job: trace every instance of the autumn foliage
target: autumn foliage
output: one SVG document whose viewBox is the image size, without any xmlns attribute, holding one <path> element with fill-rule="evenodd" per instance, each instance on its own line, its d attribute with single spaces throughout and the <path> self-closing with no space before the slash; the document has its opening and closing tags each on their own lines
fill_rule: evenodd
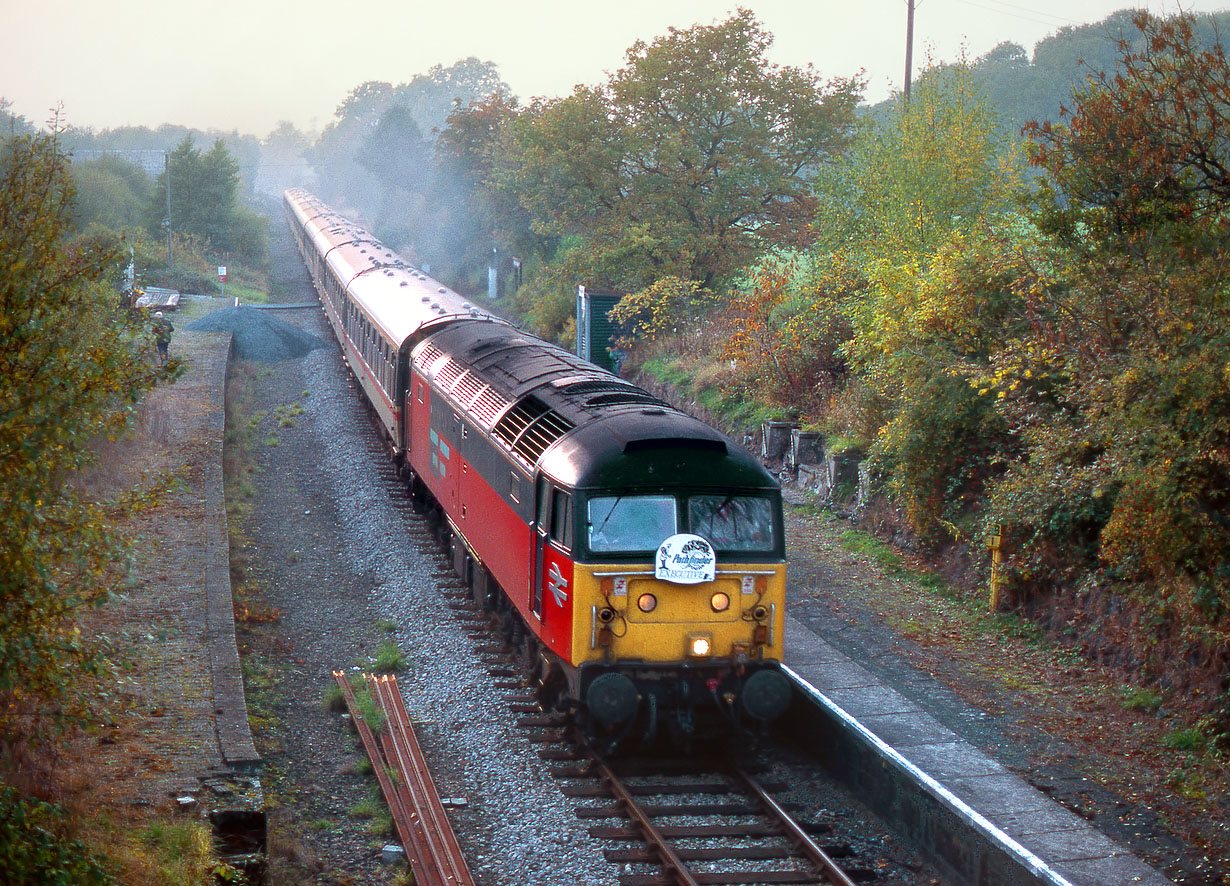
<svg viewBox="0 0 1230 886">
<path fill-rule="evenodd" d="M 72 484 L 73 473 L 91 461 L 90 441 L 123 428 L 139 395 L 153 385 L 161 371 L 148 356 L 152 341 L 147 327 L 118 308 L 116 291 L 108 279 L 119 265 L 119 250 L 101 241 L 70 239 L 74 190 L 67 160 L 55 134 L 17 137 L 0 144 L 0 385 L 0 710 L 0 764 L 52 734 L 51 730 L 88 710 L 92 681 L 101 662 L 77 630 L 77 608 L 103 598 L 109 591 L 108 569 L 123 557 L 101 504 L 84 495 Z"/>
<path fill-rule="evenodd" d="M 980 563 L 983 538 L 1006 526 L 1013 582 L 1009 603 L 1040 611 L 1080 611 L 1082 599 L 1114 595 L 1130 601 L 1135 639 L 1117 651 L 1146 675 L 1185 685 L 1175 659 L 1205 662 L 1205 674 L 1230 667 L 1230 302 L 1230 67 L 1220 47 L 1200 41 L 1189 17 L 1158 19 L 1142 13 L 1134 17 L 1143 39 L 1121 42 L 1118 70 L 1092 74 L 1057 123 L 1027 126 L 1023 147 L 1001 133 L 962 65 L 927 71 L 907 103 L 863 125 L 845 162 L 833 165 L 818 185 L 816 245 L 804 250 L 779 250 L 732 287 L 721 317 L 732 329 L 720 358 L 738 366 L 736 382 L 831 435 L 861 440 L 903 525 L 924 548 L 963 547 Z M 1216 690 L 1193 687 L 1195 705 L 1230 722 L 1230 676 Z M 1075 620 L 1095 648 L 1104 623 L 1092 614 Z"/>
</svg>

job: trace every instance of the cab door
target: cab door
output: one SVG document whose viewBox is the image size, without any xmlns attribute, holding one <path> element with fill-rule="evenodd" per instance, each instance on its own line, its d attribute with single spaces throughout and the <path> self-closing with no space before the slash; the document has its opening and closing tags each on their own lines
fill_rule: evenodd
<svg viewBox="0 0 1230 886">
<path fill-rule="evenodd" d="M 540 475 L 537 480 L 535 498 L 535 517 L 533 539 L 533 557 L 532 583 L 529 595 L 532 613 L 541 621 L 543 616 L 544 576 L 544 556 L 550 525 L 550 497 L 551 485 L 548 479 Z"/>
<path fill-rule="evenodd" d="M 548 479 L 539 477 L 536 487 L 533 541 L 533 583 L 530 596 L 530 609 L 541 624 L 541 637 L 548 647 L 567 658 L 570 651 L 573 615 L 573 584 L 574 572 L 572 556 L 573 538 L 572 497 L 570 493 L 555 486 Z"/>
</svg>

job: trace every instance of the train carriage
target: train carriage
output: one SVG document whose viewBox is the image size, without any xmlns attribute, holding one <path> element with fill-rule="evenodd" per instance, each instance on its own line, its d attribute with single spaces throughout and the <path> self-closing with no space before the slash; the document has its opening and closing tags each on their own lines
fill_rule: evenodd
<svg viewBox="0 0 1230 886">
<path fill-rule="evenodd" d="M 770 721 L 783 712 L 792 692 L 781 671 L 785 575 L 780 488 L 765 468 L 720 433 L 606 371 L 497 319 L 408 265 L 367 233 L 332 213 L 309 194 L 287 192 L 288 215 L 336 336 L 412 485 L 451 535 L 456 565 L 484 604 L 504 614 L 510 638 L 534 653 L 540 679 L 552 697 L 575 710 L 593 732 L 650 735 L 663 723 L 688 734 L 709 714 L 737 723 Z"/>
</svg>

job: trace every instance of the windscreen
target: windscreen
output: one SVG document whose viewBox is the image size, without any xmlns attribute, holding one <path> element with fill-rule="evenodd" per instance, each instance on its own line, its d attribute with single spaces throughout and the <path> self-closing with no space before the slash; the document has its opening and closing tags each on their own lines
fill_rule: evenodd
<svg viewBox="0 0 1230 886">
<path fill-rule="evenodd" d="M 591 551 L 602 553 L 655 551 L 665 539 L 677 533 L 677 511 L 675 498 L 668 495 L 628 495 L 590 498 L 588 502 L 588 546 Z"/>
<path fill-rule="evenodd" d="M 773 510 L 770 499 L 764 497 L 727 495 L 697 495 L 688 498 L 688 519 L 690 531 L 707 539 L 716 549 L 730 551 L 765 551 L 774 549 Z"/>
</svg>

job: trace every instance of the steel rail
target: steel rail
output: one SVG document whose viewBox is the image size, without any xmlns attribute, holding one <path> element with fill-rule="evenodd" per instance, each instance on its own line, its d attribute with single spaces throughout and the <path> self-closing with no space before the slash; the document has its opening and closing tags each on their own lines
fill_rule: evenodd
<svg viewBox="0 0 1230 886">
<path fill-rule="evenodd" d="M 808 859 L 820 869 L 834 886 L 855 886 L 854 881 L 849 878 L 832 859 L 766 791 L 741 767 L 733 766 L 731 772 L 741 783 L 764 807 L 789 838 Z"/>
<path fill-rule="evenodd" d="M 386 760 L 370 727 L 357 704 L 353 688 L 347 675 L 341 671 L 334 671 L 333 675 L 342 693 L 354 724 L 370 761 L 382 793 L 389 808 L 398 837 L 412 859 L 427 856 L 428 844 L 424 830 L 411 813 L 403 786 L 393 783 Z M 427 886 L 431 873 L 425 872 L 420 882 Z M 414 875 L 419 879 L 417 868 Z"/>
<path fill-rule="evenodd" d="M 653 852 L 658 856 L 667 875 L 683 886 L 700 886 L 700 882 L 648 816 L 619 778 L 585 740 L 581 738 L 581 743 L 603 781 L 626 813 L 639 828 Z"/>
<path fill-rule="evenodd" d="M 388 675 L 380 676 L 368 675 L 367 679 L 388 720 L 386 751 L 397 764 L 397 770 L 408 790 L 414 812 L 425 830 L 431 859 L 446 886 L 474 886 L 474 880 L 437 791 L 426 760 L 419 745 L 394 676 Z"/>
<path fill-rule="evenodd" d="M 785 870 L 708 873 L 695 872 L 689 866 L 688 861 L 714 861 L 727 857 L 725 849 L 675 850 L 670 838 L 730 835 L 753 830 L 749 825 L 659 827 L 653 823 L 653 814 L 636 799 L 637 793 L 693 793 L 698 784 L 685 781 L 675 785 L 651 783 L 643 788 L 629 788 L 584 738 L 579 736 L 574 739 L 588 756 L 592 775 L 596 774 L 616 803 L 608 812 L 596 807 L 595 817 L 606 817 L 618 810 L 632 822 L 649 850 L 642 860 L 635 851 L 618 852 L 612 860 L 646 863 L 656 857 L 663 869 L 661 875 L 620 877 L 623 883 L 650 883 L 673 882 L 687 886 L 739 883 L 792 883 L 815 882 L 816 875 L 831 886 L 854 886 L 854 882 L 804 830 L 792 816 L 745 770 L 732 762 L 719 766 L 718 771 L 725 771 L 735 790 L 742 790 L 755 802 L 744 811 L 750 814 L 756 806 L 768 822 L 753 829 L 761 835 L 776 834 L 785 837 L 792 849 L 766 847 L 739 850 L 738 858 L 763 860 L 791 857 L 808 862 L 815 870 L 809 875 L 800 870 Z M 707 806 L 686 805 L 661 807 L 672 815 L 687 815 L 690 808 L 709 811 Z M 567 793 L 577 796 L 593 796 L 591 791 L 575 790 Z M 700 793 L 715 792 L 711 784 L 700 785 Z M 603 836 L 619 838 L 616 828 Z"/>
</svg>

